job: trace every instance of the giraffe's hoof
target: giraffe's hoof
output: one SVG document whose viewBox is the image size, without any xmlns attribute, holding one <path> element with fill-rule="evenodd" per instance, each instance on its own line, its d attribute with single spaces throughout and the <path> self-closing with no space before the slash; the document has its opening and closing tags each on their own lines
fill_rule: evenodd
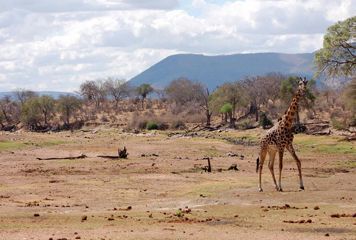
<svg viewBox="0 0 356 240">
<path fill-rule="evenodd" d="M 280 192 L 283 192 L 283 189 L 282 188 L 278 188 L 279 193 Z"/>
<path fill-rule="evenodd" d="M 304 191 L 305 190 L 304 186 L 301 186 L 299 189 L 299 191 Z"/>
<path fill-rule="evenodd" d="M 263 192 L 263 189 L 261 188 L 259 188 L 259 192 Z"/>
</svg>

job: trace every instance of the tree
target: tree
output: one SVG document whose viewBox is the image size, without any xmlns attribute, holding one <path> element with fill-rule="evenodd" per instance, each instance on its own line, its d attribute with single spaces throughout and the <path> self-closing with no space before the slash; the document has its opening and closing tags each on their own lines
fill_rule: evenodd
<svg viewBox="0 0 356 240">
<path fill-rule="evenodd" d="M 70 124 L 70 119 L 73 114 L 81 107 L 81 100 L 74 96 L 67 95 L 65 96 L 61 96 L 58 100 L 58 109 L 60 113 L 61 113 L 64 120 L 64 124 L 67 126 L 71 125 Z"/>
<path fill-rule="evenodd" d="M 354 77 L 350 83 L 344 88 L 346 88 L 345 95 L 345 100 L 346 106 L 350 109 L 353 116 L 354 120 L 356 120 L 356 83 L 356 78 Z"/>
<path fill-rule="evenodd" d="M 37 96 L 38 95 L 34 92 L 29 90 L 21 89 L 19 89 L 15 91 L 15 95 L 17 100 L 20 102 L 21 106 L 23 106 L 26 101 Z"/>
<path fill-rule="evenodd" d="M 124 98 L 129 96 L 129 88 L 128 83 L 124 80 L 108 78 L 108 79 L 104 81 L 104 87 L 107 93 L 111 96 L 112 96 L 115 102 L 115 104 L 116 108 L 117 108 L 120 101 Z"/>
<path fill-rule="evenodd" d="M 236 81 L 237 82 L 230 83 L 226 83 L 219 87 L 219 88 L 215 90 L 210 99 L 212 107 L 212 108 L 215 112 L 219 112 L 222 106 L 227 103 L 231 104 L 232 108 L 231 117 L 231 121 L 234 121 L 237 107 L 239 106 L 241 107 L 246 105 L 246 96 L 247 98 L 246 92 L 243 88 L 242 84 L 240 82 Z M 232 122 L 229 124 L 234 125 L 234 123 Z"/>
<path fill-rule="evenodd" d="M 279 74 L 272 73 L 264 76 L 260 76 L 245 78 L 242 82 L 243 88 L 247 94 L 250 102 L 250 113 L 255 113 L 255 119 L 257 123 L 259 121 L 260 111 L 260 105 L 267 105 L 268 100 L 273 100 L 277 99 L 280 87 L 281 82 L 284 77 L 283 75 Z"/>
<path fill-rule="evenodd" d="M 281 82 L 280 93 L 280 97 L 286 106 L 290 106 L 289 105 L 297 90 L 299 81 L 298 77 L 290 77 Z M 310 107 L 314 104 L 315 98 L 314 94 L 313 93 L 313 89 L 315 89 L 315 80 L 312 79 L 308 81 L 307 87 L 304 97 L 303 95 L 296 113 L 296 122 L 298 123 L 300 122 L 299 113 L 300 107 Z"/>
<path fill-rule="evenodd" d="M 145 84 L 141 84 L 139 87 L 138 86 L 136 90 L 139 96 L 140 94 L 141 98 L 142 104 L 142 109 L 144 109 L 144 102 L 146 98 L 149 94 L 153 92 L 153 87 L 149 84 L 143 83 Z"/>
<path fill-rule="evenodd" d="M 180 79 L 173 80 L 165 89 L 168 98 L 172 101 L 181 106 L 188 105 L 194 105 L 204 111 L 206 119 L 206 126 L 211 126 L 211 121 L 212 111 L 210 101 L 210 93 L 208 89 L 204 87 L 201 83 L 192 81 L 188 79 L 182 78 L 178 78 Z"/>
<path fill-rule="evenodd" d="M 338 22 L 327 29 L 327 33 L 324 35 L 323 48 L 316 52 L 315 57 L 315 61 L 318 68 L 318 74 L 322 73 L 325 70 L 327 74 L 332 76 L 339 75 L 349 76 L 355 74 L 356 58 L 356 44 L 355 40 L 356 26 L 356 16 Z"/>
<path fill-rule="evenodd" d="M 13 101 L 12 101 L 10 96 L 5 96 L 1 99 L 0 100 L 0 111 L 2 114 L 7 124 L 10 124 L 17 123 L 19 119 L 20 113 L 20 109 L 18 105 L 18 104 Z"/>
<path fill-rule="evenodd" d="M 233 122 L 232 119 L 232 114 L 233 108 L 231 104 L 229 103 L 225 103 L 220 109 L 220 113 L 222 113 L 224 117 L 223 119 L 225 124 L 226 122 L 227 124 L 227 119 L 229 115 L 230 121 L 230 123 Z"/>
<path fill-rule="evenodd" d="M 38 98 L 31 98 L 24 102 L 24 103 L 21 109 L 21 121 L 31 130 L 35 130 L 40 126 L 41 116 L 41 110 L 39 100 Z"/>
<path fill-rule="evenodd" d="M 43 115 L 44 123 L 47 127 L 48 124 L 48 121 L 53 115 L 55 111 L 55 100 L 50 96 L 45 95 L 38 98 L 38 102 L 40 110 Z"/>
<path fill-rule="evenodd" d="M 80 93 L 84 98 L 86 100 L 90 102 L 94 102 L 96 107 L 98 108 L 103 101 L 105 100 L 106 94 L 105 88 L 103 82 L 100 80 L 96 80 L 98 81 L 87 81 L 81 84 L 80 87 Z"/>
<path fill-rule="evenodd" d="M 1 110 L 0 112 L 0 130 L 4 127 L 5 117 L 2 112 Z"/>
</svg>

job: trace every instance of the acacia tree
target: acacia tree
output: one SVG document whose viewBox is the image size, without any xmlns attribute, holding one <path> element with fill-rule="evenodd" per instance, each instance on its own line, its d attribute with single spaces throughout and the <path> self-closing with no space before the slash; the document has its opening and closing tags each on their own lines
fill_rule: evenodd
<svg viewBox="0 0 356 240">
<path fill-rule="evenodd" d="M 115 107 L 117 108 L 120 101 L 126 97 L 130 96 L 129 95 L 129 88 L 128 84 L 125 80 L 108 78 L 108 79 L 104 81 L 104 87 L 106 92 L 114 99 L 115 103 Z"/>
<path fill-rule="evenodd" d="M 327 33 L 324 35 L 323 48 L 318 51 L 315 55 L 315 61 L 318 68 L 318 72 L 319 74 L 326 70 L 327 74 L 332 76 L 337 75 L 342 75 L 347 76 L 355 74 L 356 58 L 356 35 L 355 37 L 356 29 L 356 16 L 344 20 L 338 22 L 327 29 Z"/>
<path fill-rule="evenodd" d="M 23 89 L 19 89 L 14 92 L 15 94 L 16 99 L 20 102 L 21 106 L 23 106 L 27 100 L 28 100 L 32 98 L 37 97 L 37 94 L 35 92 L 28 90 Z"/>
<path fill-rule="evenodd" d="M 1 99 L 0 100 L 0 112 L 1 112 L 4 119 L 7 124 L 13 124 L 18 122 L 20 115 L 20 108 L 16 102 L 12 101 L 10 96 L 5 96 Z"/>
<path fill-rule="evenodd" d="M 21 109 L 21 121 L 31 130 L 36 130 L 40 126 L 41 118 L 41 110 L 39 100 L 38 98 L 31 98 L 24 102 L 24 103 Z"/>
<path fill-rule="evenodd" d="M 269 100 L 274 100 L 278 98 L 279 88 L 280 90 L 280 85 L 284 76 L 280 74 L 273 73 L 263 76 L 249 77 L 244 79 L 241 84 L 242 84 L 243 88 L 247 94 L 250 102 L 250 113 L 255 113 L 255 119 L 257 123 L 259 121 L 260 109 L 260 105 L 266 105 Z"/>
<path fill-rule="evenodd" d="M 210 126 L 211 122 L 212 110 L 210 102 L 210 93 L 209 89 L 204 87 L 201 83 L 192 81 L 188 79 L 182 78 L 178 78 L 180 79 L 173 80 L 165 89 L 166 94 L 169 99 L 177 104 L 181 106 L 188 105 L 188 104 L 197 106 L 199 108 L 204 111 L 206 119 L 206 126 Z"/>
<path fill-rule="evenodd" d="M 100 80 L 96 80 L 98 81 L 87 81 L 81 84 L 80 87 L 80 93 L 84 98 L 86 100 L 90 102 L 94 102 L 97 109 L 100 105 L 105 99 L 106 95 L 106 93 L 103 82 Z"/>
<path fill-rule="evenodd" d="M 42 113 L 45 126 L 49 125 L 48 124 L 48 122 L 52 117 L 55 112 L 55 100 L 50 96 L 45 95 L 38 98 L 38 102 L 41 113 Z"/>
<path fill-rule="evenodd" d="M 64 124 L 67 126 L 71 125 L 70 124 L 70 119 L 75 112 L 81 107 L 81 101 L 77 97 L 68 95 L 66 96 L 61 96 L 58 100 L 58 109 L 62 116 L 64 120 Z"/>
<path fill-rule="evenodd" d="M 223 114 L 223 122 L 226 123 L 227 123 L 228 116 L 230 119 L 230 123 L 233 122 L 232 119 L 232 109 L 233 109 L 231 104 L 229 103 L 225 103 L 220 109 L 220 113 Z"/>
<path fill-rule="evenodd" d="M 141 96 L 142 109 L 144 109 L 144 102 L 148 95 L 154 91 L 153 87 L 149 84 L 145 83 L 143 85 L 142 83 L 139 87 L 138 86 L 136 90 L 138 95 Z"/>
<path fill-rule="evenodd" d="M 215 90 L 210 99 L 212 107 L 213 108 L 215 112 L 219 112 L 224 105 L 228 103 L 231 104 L 232 109 L 231 114 L 230 123 L 233 127 L 234 124 L 236 111 L 237 107 L 242 107 L 246 105 L 246 96 L 247 98 L 246 92 L 243 88 L 242 84 L 240 82 L 236 81 L 237 82 L 230 83 L 226 83 L 221 86 L 217 89 Z"/>
</svg>

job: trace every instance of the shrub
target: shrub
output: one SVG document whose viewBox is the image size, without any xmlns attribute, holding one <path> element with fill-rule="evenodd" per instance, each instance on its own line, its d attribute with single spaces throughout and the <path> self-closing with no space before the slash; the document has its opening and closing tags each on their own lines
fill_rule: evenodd
<svg viewBox="0 0 356 240">
<path fill-rule="evenodd" d="M 331 119 L 331 123 L 332 127 L 338 130 L 344 130 L 348 128 L 348 126 L 345 120 L 344 121 L 342 120 L 340 120 L 334 117 L 332 118 Z"/>
<path fill-rule="evenodd" d="M 148 123 L 147 121 L 146 128 L 148 130 L 157 130 L 158 128 L 158 124 L 156 122 L 150 121 Z"/>
<path fill-rule="evenodd" d="M 185 123 L 181 120 L 174 120 L 171 124 L 171 128 L 173 129 L 177 129 L 181 130 L 186 129 L 186 127 Z"/>
<path fill-rule="evenodd" d="M 254 125 L 255 121 L 251 119 L 245 119 L 238 123 L 237 128 L 240 129 L 244 130 L 249 129 L 255 128 L 256 126 Z"/>
<path fill-rule="evenodd" d="M 220 109 L 220 113 L 231 113 L 233 109 L 232 105 L 229 103 L 225 103 Z"/>
<path fill-rule="evenodd" d="M 267 117 L 266 113 L 262 112 L 260 115 L 260 118 L 259 123 L 261 127 L 262 125 L 263 129 L 266 129 L 272 127 L 273 125 L 272 121 Z"/>
</svg>

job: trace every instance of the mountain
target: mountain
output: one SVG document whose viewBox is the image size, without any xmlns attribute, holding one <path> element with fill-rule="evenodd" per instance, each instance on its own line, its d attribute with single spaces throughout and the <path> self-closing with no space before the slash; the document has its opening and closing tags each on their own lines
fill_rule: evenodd
<svg viewBox="0 0 356 240">
<path fill-rule="evenodd" d="M 191 54 L 181 54 L 169 56 L 131 79 L 130 83 L 137 86 L 143 83 L 148 83 L 157 88 L 162 88 L 168 85 L 172 80 L 183 77 L 196 81 L 200 81 L 211 89 L 213 89 L 225 82 L 229 82 L 242 79 L 247 76 L 251 76 L 262 75 L 274 72 L 290 75 L 299 75 L 308 77 L 312 77 L 314 72 L 313 70 L 314 66 L 313 61 L 314 53 L 291 54 L 277 53 L 255 53 L 253 54 L 240 54 L 228 55 L 210 56 Z"/>
<path fill-rule="evenodd" d="M 62 95 L 67 95 L 76 96 L 78 97 L 80 95 L 73 93 L 69 92 L 65 92 L 49 91 L 37 91 L 39 92 L 34 92 L 40 96 L 47 95 L 48 95 L 56 99 L 57 99 Z M 11 98 L 15 98 L 15 92 L 11 91 L 9 92 L 0 92 L 0 99 L 4 97 L 5 96 L 10 96 Z"/>
</svg>

